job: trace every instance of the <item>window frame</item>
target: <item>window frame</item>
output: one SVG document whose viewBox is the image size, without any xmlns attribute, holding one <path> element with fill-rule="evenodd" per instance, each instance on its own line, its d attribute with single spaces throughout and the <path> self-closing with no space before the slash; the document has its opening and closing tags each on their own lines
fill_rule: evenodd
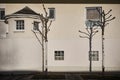
<svg viewBox="0 0 120 80">
<path fill-rule="evenodd" d="M 48 8 L 49 12 L 49 16 L 48 16 L 50 20 L 55 20 L 55 8 Z M 53 16 L 51 18 L 51 12 L 53 9 L 53 14 L 52 12 Z"/>
<path fill-rule="evenodd" d="M 57 61 L 63 61 L 64 59 L 64 51 L 54 51 L 54 60 Z"/>
<path fill-rule="evenodd" d="M 5 8 L 0 8 L 0 20 L 4 20 L 5 18 Z M 1 16 L 2 14 L 3 16 L 4 17 Z M 2 13 L 3 10 L 3 15 Z"/>
<path fill-rule="evenodd" d="M 90 60 L 95 61 L 99 61 L 99 51 L 92 51 L 91 55 L 92 57 L 91 56 L 92 59 Z"/>
<path fill-rule="evenodd" d="M 15 31 L 25 31 L 25 21 L 23 20 L 16 20 L 15 19 L 16 23 Z M 21 29 L 20 30 L 20 28 L 21 28 Z"/>
<path fill-rule="evenodd" d="M 100 6 L 96 7 L 86 7 L 86 20 L 89 21 L 87 20 L 97 21 L 101 21 L 101 17 L 102 18 L 100 13 L 98 12 L 96 8 L 97 8 L 101 11 L 99 12 L 102 12 L 102 7 Z M 91 13 L 94 13 L 94 15 L 96 14 L 97 15 L 96 18 L 88 18 L 89 16 L 89 12 L 87 11 L 92 11 L 93 10 L 95 11 Z M 94 12 L 97 11 L 97 13 Z M 94 17 L 96 16 L 92 16 Z"/>
<path fill-rule="evenodd" d="M 35 21 L 33 23 L 33 30 L 37 32 L 38 32 L 39 28 L 39 23 L 41 22 Z M 35 27 L 36 25 L 35 25 L 37 22 L 37 28 Z M 35 30 L 35 28 L 36 28 L 36 29 Z"/>
</svg>

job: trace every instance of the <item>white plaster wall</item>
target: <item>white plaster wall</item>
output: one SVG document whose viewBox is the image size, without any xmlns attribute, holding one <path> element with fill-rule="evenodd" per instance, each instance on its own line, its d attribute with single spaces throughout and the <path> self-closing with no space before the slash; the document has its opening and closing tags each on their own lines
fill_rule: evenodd
<svg viewBox="0 0 120 80">
<path fill-rule="evenodd" d="M 10 70 L 15 71 L 17 70 L 17 71 L 21 70 L 30 71 L 36 71 L 41 70 L 41 52 L 40 45 L 35 42 L 38 42 L 34 39 L 7 39 L 3 40 L 0 40 L 0 45 L 1 43 L 0 48 L 1 46 L 0 51 L 0 56 L 1 54 L 0 63 L 1 64 L 0 69 L 2 71 L 9 71 L 7 70 L 12 71 Z"/>
<path fill-rule="evenodd" d="M 56 19 L 51 28 L 51 31 L 49 35 L 49 51 L 48 55 L 49 55 L 48 59 L 49 63 L 48 61 L 50 67 L 49 68 L 50 71 L 89 71 L 88 51 L 89 47 L 88 46 L 88 40 L 79 38 L 79 34 L 78 31 L 79 29 L 85 31 L 85 15 L 86 17 L 85 11 L 85 7 L 102 6 L 102 8 L 106 11 L 110 10 L 110 9 L 114 10 L 111 12 L 112 15 L 116 17 L 116 19 L 110 22 L 110 24 L 106 27 L 105 32 L 105 67 L 106 71 L 118 71 L 120 70 L 119 57 L 120 56 L 119 52 L 120 42 L 119 43 L 120 37 L 119 32 L 118 30 L 120 29 L 119 24 L 120 26 L 119 20 L 120 22 L 120 14 L 119 16 L 120 11 L 119 9 L 120 5 L 118 4 L 66 4 L 58 4 L 56 8 Z M 98 50 L 99 52 L 99 61 L 94 61 L 92 65 L 93 67 L 93 71 L 101 71 L 102 69 L 102 64 L 101 40 L 101 30 L 98 31 L 100 32 L 96 35 L 95 36 L 93 40 L 93 50 Z M 54 50 L 64 50 L 65 52 L 65 60 L 63 61 L 55 61 L 54 58 Z"/>
<path fill-rule="evenodd" d="M 35 21 L 40 21 L 36 19 L 20 18 L 13 18 L 8 20 L 8 24 L 5 24 L 5 23 L 1 21 L 0 26 L 1 30 L 0 35 L 6 35 L 6 37 L 5 38 L 1 38 L 0 41 L 0 56 L 1 54 L 0 62 L 1 66 L 0 64 L 0 71 L 41 71 L 42 69 L 42 59 L 41 46 L 37 39 L 35 38 L 34 33 L 30 30 L 33 30 L 33 24 L 31 24 Z M 25 30 L 23 31 L 16 31 L 16 21 L 14 20 L 25 20 Z M 8 34 L 6 34 L 6 26 L 8 26 Z M 41 39 L 40 35 L 39 38 Z M 37 34 L 39 35 L 38 32 Z"/>
</svg>

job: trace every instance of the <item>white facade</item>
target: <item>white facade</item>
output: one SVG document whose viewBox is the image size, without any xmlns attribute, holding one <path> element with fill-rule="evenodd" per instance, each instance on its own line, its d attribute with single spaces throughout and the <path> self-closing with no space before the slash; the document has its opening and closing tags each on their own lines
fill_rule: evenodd
<svg viewBox="0 0 120 80">
<path fill-rule="evenodd" d="M 119 50 L 120 44 L 120 31 L 119 33 L 120 27 L 119 28 L 120 22 L 120 14 L 119 16 L 120 11 L 119 6 L 120 8 L 120 4 L 45 4 L 46 8 L 55 8 L 55 18 L 50 28 L 50 32 L 48 34 L 48 52 L 47 56 L 48 62 L 48 71 L 89 71 L 89 62 L 88 58 L 89 44 L 87 39 L 80 38 L 78 30 L 82 30 L 84 31 L 86 27 L 85 25 L 86 17 L 86 7 L 93 7 L 100 6 L 106 11 L 112 10 L 111 14 L 116 17 L 116 19 L 110 22 L 110 23 L 105 29 L 105 70 L 108 71 L 119 71 L 120 69 L 120 58 L 119 60 L 120 53 L 119 55 L 120 49 Z M 12 19 L 8 19 L 8 24 L 3 23 L 3 21 L 0 21 L 0 34 L 5 37 L 0 39 L 0 56 L 1 54 L 0 63 L 0 70 L 2 71 L 9 70 L 9 71 L 13 70 L 17 71 L 21 70 L 36 71 L 41 71 L 42 69 L 42 56 L 41 47 L 31 30 L 33 29 L 33 25 L 32 23 L 37 19 L 27 18 L 10 18 Z M 25 7 L 26 6 L 30 7 L 31 9 L 38 13 L 44 13 L 43 9 L 41 4 L 0 4 L 0 8 L 5 8 L 6 15 L 12 14 L 13 13 Z M 93 71 L 101 71 L 102 69 L 102 56 L 101 47 L 102 49 L 101 42 L 101 29 L 99 29 L 99 33 L 97 33 L 93 39 L 93 42 L 92 49 L 96 51 L 99 51 L 99 61 L 93 61 L 92 68 Z M 21 20 L 21 19 L 25 20 L 25 31 L 21 32 L 15 31 L 15 20 Z M 55 60 L 54 57 L 54 51 L 60 51 L 60 50 L 64 51 L 64 60 Z M 8 34 L 4 34 L 7 30 Z"/>
</svg>

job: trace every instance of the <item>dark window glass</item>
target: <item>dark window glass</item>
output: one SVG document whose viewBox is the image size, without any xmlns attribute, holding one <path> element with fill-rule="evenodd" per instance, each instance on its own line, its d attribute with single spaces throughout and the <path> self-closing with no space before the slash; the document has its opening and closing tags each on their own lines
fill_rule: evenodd
<svg viewBox="0 0 120 80">
<path fill-rule="evenodd" d="M 16 20 L 16 30 L 24 30 L 24 20 Z"/>
<path fill-rule="evenodd" d="M 39 22 L 34 21 L 36 22 L 34 22 L 33 30 L 34 30 L 38 31 L 39 29 Z"/>
<path fill-rule="evenodd" d="M 99 51 L 92 51 L 91 57 L 92 55 L 92 61 L 99 61 Z"/>
<path fill-rule="evenodd" d="M 55 60 L 64 60 L 64 51 L 54 51 L 55 53 L 54 52 L 55 56 Z"/>
<path fill-rule="evenodd" d="M 50 19 L 54 19 L 55 17 L 55 8 L 49 8 L 49 17 Z"/>
<path fill-rule="evenodd" d="M 1 8 L 3 9 L 0 8 L 0 19 L 3 20 L 5 19 L 5 9 Z"/>
</svg>

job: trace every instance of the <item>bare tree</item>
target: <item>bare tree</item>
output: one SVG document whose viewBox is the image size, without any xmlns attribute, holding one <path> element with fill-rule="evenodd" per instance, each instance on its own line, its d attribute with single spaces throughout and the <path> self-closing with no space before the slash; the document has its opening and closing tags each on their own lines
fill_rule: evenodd
<svg viewBox="0 0 120 80">
<path fill-rule="evenodd" d="M 48 67 L 47 62 L 48 64 L 47 59 L 47 54 L 48 48 L 47 50 L 48 38 L 48 32 L 50 31 L 50 27 L 52 23 L 52 20 L 49 20 L 49 17 L 44 4 L 42 4 L 42 5 L 45 15 L 41 14 L 39 14 L 39 17 L 41 21 L 42 26 L 40 27 L 43 29 L 39 30 L 41 29 L 38 29 L 39 34 L 42 36 L 42 42 L 40 39 L 36 33 L 36 32 L 32 30 L 32 31 L 35 35 L 39 42 L 42 47 L 42 71 L 43 71 L 47 72 L 48 68 L 47 69 L 47 65 Z"/>
<path fill-rule="evenodd" d="M 106 13 L 103 9 L 102 12 L 100 9 L 96 8 L 99 13 L 101 17 L 101 20 L 96 22 L 96 26 L 100 26 L 102 31 L 102 35 L 101 33 L 102 37 L 101 36 L 102 40 L 102 72 L 106 71 L 105 70 L 104 61 L 104 40 L 105 40 L 104 36 L 105 28 L 109 23 L 111 21 L 115 19 L 116 18 L 111 16 L 113 15 L 110 15 L 110 12 L 113 10 L 111 9 L 107 12 Z"/>
<path fill-rule="evenodd" d="M 95 29 L 97 29 L 95 26 L 95 22 L 90 20 L 86 22 L 86 27 L 87 25 L 86 32 L 84 32 L 80 30 L 79 31 L 82 35 L 83 33 L 82 37 L 80 34 L 80 38 L 85 38 L 89 39 L 89 62 L 90 60 L 89 70 L 91 73 L 92 69 L 92 52 L 91 54 L 92 50 L 92 39 L 94 35 L 99 31 Z"/>
</svg>

